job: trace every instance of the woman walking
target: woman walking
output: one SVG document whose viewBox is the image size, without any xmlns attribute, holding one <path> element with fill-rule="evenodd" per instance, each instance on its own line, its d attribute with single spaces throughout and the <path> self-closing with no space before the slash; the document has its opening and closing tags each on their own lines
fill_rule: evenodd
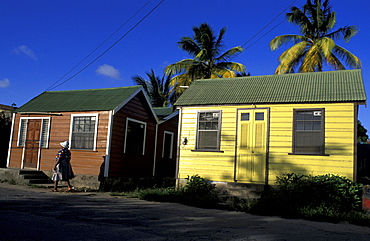
<svg viewBox="0 0 370 241">
<path fill-rule="evenodd" d="M 71 153 L 69 149 L 69 143 L 70 142 L 66 141 L 59 144 L 63 147 L 63 148 L 59 150 L 59 151 L 56 156 L 56 162 L 53 169 L 54 171 L 54 175 L 53 173 L 52 179 L 54 182 L 54 189 L 53 189 L 49 191 L 55 192 L 59 191 L 58 190 L 58 182 L 61 181 L 66 181 L 66 183 L 68 187 L 68 191 L 72 190 L 73 188 L 70 183 L 70 179 L 74 178 L 74 174 L 72 170 L 72 167 L 70 163 L 71 155 Z"/>
</svg>

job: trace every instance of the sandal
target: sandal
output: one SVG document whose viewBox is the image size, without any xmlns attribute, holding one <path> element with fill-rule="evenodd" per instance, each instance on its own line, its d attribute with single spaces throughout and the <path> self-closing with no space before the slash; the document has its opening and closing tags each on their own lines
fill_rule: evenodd
<svg viewBox="0 0 370 241">
<path fill-rule="evenodd" d="M 59 191 L 55 189 L 51 189 L 50 192 L 57 192 Z"/>
</svg>

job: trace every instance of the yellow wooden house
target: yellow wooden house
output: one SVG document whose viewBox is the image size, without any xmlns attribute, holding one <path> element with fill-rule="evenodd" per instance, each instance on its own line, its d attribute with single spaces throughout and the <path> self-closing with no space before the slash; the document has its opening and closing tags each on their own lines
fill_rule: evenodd
<svg viewBox="0 0 370 241">
<path fill-rule="evenodd" d="M 262 76 L 253 76 L 223 79 L 209 79 L 195 81 L 175 103 L 180 112 L 179 129 L 179 145 L 177 165 L 177 178 L 181 184 L 185 178 L 196 174 L 215 182 L 265 184 L 274 184 L 278 175 L 286 173 L 294 173 L 318 175 L 329 174 L 337 174 L 356 181 L 356 130 L 359 105 L 365 104 L 366 99 L 361 70 L 338 71 Z"/>
</svg>

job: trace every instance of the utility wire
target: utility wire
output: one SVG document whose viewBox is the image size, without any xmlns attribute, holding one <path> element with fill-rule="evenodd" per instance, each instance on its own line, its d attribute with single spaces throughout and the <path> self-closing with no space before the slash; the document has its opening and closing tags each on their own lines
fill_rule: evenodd
<svg viewBox="0 0 370 241">
<path fill-rule="evenodd" d="M 283 20 L 279 23 L 273 27 L 268 31 L 260 37 L 245 48 L 244 47 L 244 51 L 251 47 L 253 45 L 264 37 L 280 25 L 284 22 L 285 22 L 285 19 Z M 248 42 L 251 40 L 246 41 Z"/>
<path fill-rule="evenodd" d="M 75 69 L 83 62 L 89 57 L 99 48 L 106 42 L 124 26 L 145 7 L 153 0 L 150 0 L 145 4 L 133 15 L 115 31 L 105 40 L 82 60 L 53 84 L 49 87 L 46 91 L 55 89 L 73 78 L 82 72 L 90 66 L 100 58 L 112 48 L 125 37 L 133 30 L 142 22 L 164 2 L 166 0 L 163 0 L 160 2 L 150 11 L 138 22 L 129 30 L 101 54 L 76 73 L 67 79 L 62 82 L 58 84 L 57 83 L 61 81 L 61 80 Z"/>
<path fill-rule="evenodd" d="M 287 7 L 273 19 L 259 31 L 242 45 L 241 45 L 242 47 L 246 45 L 248 43 L 258 35 L 271 24 L 279 17 L 297 1 L 298 0 L 295 0 Z M 257 42 L 269 33 L 274 29 L 284 22 L 285 20 L 285 19 L 271 29 L 261 37 L 259 38 L 251 44 L 248 47 L 244 48 L 244 51 L 249 48 L 254 44 Z"/>
</svg>

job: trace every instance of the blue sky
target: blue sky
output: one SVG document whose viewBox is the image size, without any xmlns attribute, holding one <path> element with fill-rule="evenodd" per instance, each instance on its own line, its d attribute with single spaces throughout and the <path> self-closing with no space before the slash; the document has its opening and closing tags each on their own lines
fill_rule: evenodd
<svg viewBox="0 0 370 241">
<path fill-rule="evenodd" d="M 272 75 L 278 64 L 277 59 L 280 54 L 288 45 L 274 52 L 269 50 L 268 44 L 275 36 L 285 34 L 298 34 L 298 27 L 287 22 L 284 15 L 280 15 L 292 3 L 300 8 L 306 0 L 274 0 L 256 1 L 234 0 L 164 0 L 151 0 L 120 1 L 116 0 L 99 1 L 95 0 L 63 0 L 59 1 L 41 0 L 1 0 L 0 5 L 0 104 L 21 106 L 34 97 L 47 90 L 66 90 L 119 87 L 135 85 L 131 78 L 135 75 L 143 76 L 152 69 L 161 77 L 164 67 L 189 56 L 178 48 L 177 43 L 182 36 L 193 36 L 192 28 L 204 22 L 210 24 L 217 34 L 222 27 L 228 28 L 223 40 L 226 48 L 242 45 L 247 49 L 233 60 L 244 64 L 252 75 Z M 363 76 L 368 97 L 370 94 L 370 52 L 368 46 L 370 35 L 370 2 L 366 0 L 332 0 L 331 5 L 337 13 L 337 24 L 334 29 L 347 25 L 356 25 L 360 32 L 347 43 L 337 40 L 337 44 L 349 50 L 361 59 L 363 66 Z M 360 106 L 359 118 L 370 132 L 370 109 Z M 71 79 L 67 79 L 82 70 L 84 70 Z M 161 3 L 153 12 L 148 13 Z"/>
</svg>

